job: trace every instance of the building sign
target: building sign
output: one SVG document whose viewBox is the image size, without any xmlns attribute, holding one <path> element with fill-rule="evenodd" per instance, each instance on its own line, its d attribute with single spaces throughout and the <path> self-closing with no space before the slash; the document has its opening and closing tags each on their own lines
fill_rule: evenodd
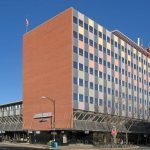
<svg viewBox="0 0 150 150">
<path fill-rule="evenodd" d="M 32 131 L 28 131 L 29 134 L 32 134 Z"/>
<path fill-rule="evenodd" d="M 40 134 L 40 131 L 36 131 L 36 134 Z"/>
<path fill-rule="evenodd" d="M 85 130 L 85 134 L 89 134 L 89 130 Z"/>
<path fill-rule="evenodd" d="M 51 112 L 46 112 L 48 113 L 43 113 L 35 114 L 33 118 L 36 119 L 45 118 L 49 118 L 53 116 Z"/>
</svg>

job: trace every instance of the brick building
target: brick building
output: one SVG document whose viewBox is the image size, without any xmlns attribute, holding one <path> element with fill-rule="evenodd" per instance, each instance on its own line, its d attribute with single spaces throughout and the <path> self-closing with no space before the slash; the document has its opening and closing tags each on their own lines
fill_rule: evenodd
<svg viewBox="0 0 150 150">
<path fill-rule="evenodd" d="M 29 130 L 49 131 L 53 128 L 54 116 L 55 118 L 55 131 L 61 131 L 66 130 L 71 132 L 72 130 L 77 131 L 93 131 L 110 132 L 113 126 L 115 126 L 119 132 L 126 132 L 128 126 L 132 125 L 131 129 L 133 133 L 146 133 L 149 129 L 145 126 L 140 126 L 141 120 L 144 122 L 149 122 L 150 92 L 150 59 L 149 50 L 145 49 L 117 30 L 111 32 L 81 13 L 72 8 L 70 8 L 28 32 L 23 37 L 23 128 Z M 35 115 L 41 113 L 52 113 L 51 117 L 43 120 L 39 119 L 35 119 Z M 54 100 L 56 105 L 54 114 L 54 107 L 52 101 L 42 99 L 42 96 L 49 97 Z"/>
</svg>

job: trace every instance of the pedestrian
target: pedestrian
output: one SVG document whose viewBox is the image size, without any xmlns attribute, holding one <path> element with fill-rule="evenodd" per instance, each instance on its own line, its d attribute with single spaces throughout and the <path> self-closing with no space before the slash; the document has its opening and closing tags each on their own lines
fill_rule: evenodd
<svg viewBox="0 0 150 150">
<path fill-rule="evenodd" d="M 123 139 L 120 139 L 120 143 L 122 147 L 123 144 Z"/>
</svg>

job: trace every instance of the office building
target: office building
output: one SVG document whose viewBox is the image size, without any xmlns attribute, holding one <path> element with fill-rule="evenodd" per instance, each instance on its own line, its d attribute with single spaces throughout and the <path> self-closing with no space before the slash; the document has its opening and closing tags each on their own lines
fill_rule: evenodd
<svg viewBox="0 0 150 150">
<path fill-rule="evenodd" d="M 150 54 L 149 49 L 146 49 L 136 43 L 118 30 L 110 31 L 86 16 L 72 8 L 68 9 L 30 31 L 25 34 L 23 38 L 23 111 L 23 129 L 32 130 L 48 131 L 53 129 L 62 131 L 65 130 L 70 131 L 74 130 L 87 131 L 96 131 L 111 132 L 112 126 L 116 126 L 118 132 L 126 132 L 126 128 L 125 124 L 133 122 L 137 122 L 141 120 L 145 122 L 149 122 L 150 94 Z M 50 115 L 42 119 L 34 117 L 42 113 L 46 113 Z M 146 128 L 142 127 L 138 131 L 133 128 L 133 132 L 147 132 Z M 55 102 L 55 109 L 54 106 L 54 100 Z M 45 99 L 42 98 L 43 95 Z"/>
</svg>

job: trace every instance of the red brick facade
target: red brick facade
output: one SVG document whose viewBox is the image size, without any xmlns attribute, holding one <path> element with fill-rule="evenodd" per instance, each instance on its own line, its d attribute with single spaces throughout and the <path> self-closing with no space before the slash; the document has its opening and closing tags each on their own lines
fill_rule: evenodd
<svg viewBox="0 0 150 150">
<path fill-rule="evenodd" d="M 72 114 L 73 110 L 72 91 L 72 14 L 73 10 L 71 8 L 41 25 L 29 32 L 24 35 L 23 40 L 23 108 L 23 125 L 24 129 L 39 130 L 47 130 L 51 128 L 51 121 L 50 117 L 47 121 L 41 122 L 38 120 L 33 119 L 33 116 L 38 113 L 53 112 L 53 104 L 49 101 L 41 98 L 41 96 L 48 96 L 56 100 L 56 128 L 72 128 Z"/>
</svg>

